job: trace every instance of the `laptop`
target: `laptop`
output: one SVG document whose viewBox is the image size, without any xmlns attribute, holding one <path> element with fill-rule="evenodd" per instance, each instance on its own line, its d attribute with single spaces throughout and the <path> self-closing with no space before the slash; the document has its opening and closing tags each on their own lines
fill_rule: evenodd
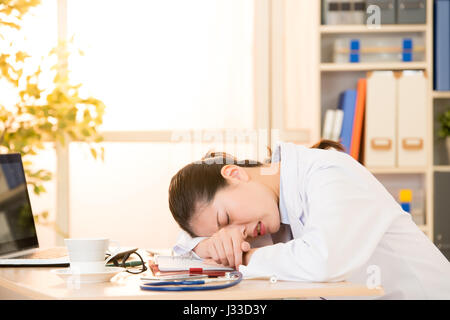
<svg viewBox="0 0 450 320">
<path fill-rule="evenodd" d="M 21 156 L 20 154 L 0 154 L 0 267 L 5 266 L 69 266 L 69 258 L 65 247 L 58 247 L 46 249 L 39 248 L 39 245 L 30 201 Z"/>
</svg>

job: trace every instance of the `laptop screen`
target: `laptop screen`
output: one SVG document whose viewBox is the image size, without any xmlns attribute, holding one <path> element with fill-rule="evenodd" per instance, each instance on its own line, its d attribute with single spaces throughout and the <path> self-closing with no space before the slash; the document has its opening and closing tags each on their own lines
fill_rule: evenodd
<svg viewBox="0 0 450 320">
<path fill-rule="evenodd" d="M 0 157 L 0 255 L 14 252 L 26 249 L 38 247 L 38 241 L 25 177 L 20 154 L 2 154 Z"/>
</svg>

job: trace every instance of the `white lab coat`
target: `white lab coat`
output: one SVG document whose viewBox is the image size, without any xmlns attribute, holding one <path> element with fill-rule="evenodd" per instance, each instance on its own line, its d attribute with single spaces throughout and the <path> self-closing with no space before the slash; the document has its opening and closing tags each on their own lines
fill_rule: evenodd
<svg viewBox="0 0 450 320">
<path fill-rule="evenodd" d="M 290 224 L 294 240 L 262 247 L 254 252 L 248 265 L 239 267 L 245 277 L 276 275 L 279 280 L 310 281 L 339 281 L 346 280 L 356 283 L 371 285 L 381 285 L 386 293 L 382 298 L 395 299 L 450 299 L 450 263 L 429 239 L 423 233 L 379 181 L 363 166 L 347 154 L 334 150 L 312 149 L 289 143 L 280 143 L 275 150 L 272 161 L 276 162 L 281 160 L 280 173 L 280 208 L 281 222 Z M 174 248 L 175 253 L 181 254 L 191 250 L 202 238 L 190 238 L 185 232 L 179 239 Z"/>
</svg>

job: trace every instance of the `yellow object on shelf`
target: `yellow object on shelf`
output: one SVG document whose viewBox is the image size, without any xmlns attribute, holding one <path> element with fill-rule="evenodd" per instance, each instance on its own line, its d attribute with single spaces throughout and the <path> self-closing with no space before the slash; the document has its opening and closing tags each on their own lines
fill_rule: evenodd
<svg viewBox="0 0 450 320">
<path fill-rule="evenodd" d="M 399 199 L 401 203 L 407 203 L 412 201 L 412 190 L 410 189 L 401 189 L 399 193 Z"/>
</svg>

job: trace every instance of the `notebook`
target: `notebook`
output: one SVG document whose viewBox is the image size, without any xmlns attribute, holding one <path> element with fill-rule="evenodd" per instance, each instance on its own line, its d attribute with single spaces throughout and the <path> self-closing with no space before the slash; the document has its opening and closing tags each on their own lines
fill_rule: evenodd
<svg viewBox="0 0 450 320">
<path fill-rule="evenodd" d="M 193 268 L 200 268 L 207 271 L 232 271 L 235 269 L 228 267 L 226 267 L 220 264 L 206 264 L 202 260 L 194 258 L 181 256 L 167 256 L 159 255 L 155 257 L 155 263 L 158 267 L 159 271 L 165 272 L 168 271 L 188 271 Z"/>
<path fill-rule="evenodd" d="M 355 109 L 356 104 L 357 90 L 345 90 L 342 94 L 341 92 L 340 104 L 338 108 L 344 112 L 344 115 L 342 123 L 342 127 L 340 136 L 342 145 L 345 147 L 346 153 L 350 154 L 353 129 Z"/>
<path fill-rule="evenodd" d="M 367 82 L 365 78 L 358 79 L 357 88 L 356 109 L 355 110 L 353 128 L 353 132 L 351 141 L 350 154 L 355 160 L 359 161 L 360 152 L 361 140 L 364 117 L 365 102 Z"/>
</svg>

